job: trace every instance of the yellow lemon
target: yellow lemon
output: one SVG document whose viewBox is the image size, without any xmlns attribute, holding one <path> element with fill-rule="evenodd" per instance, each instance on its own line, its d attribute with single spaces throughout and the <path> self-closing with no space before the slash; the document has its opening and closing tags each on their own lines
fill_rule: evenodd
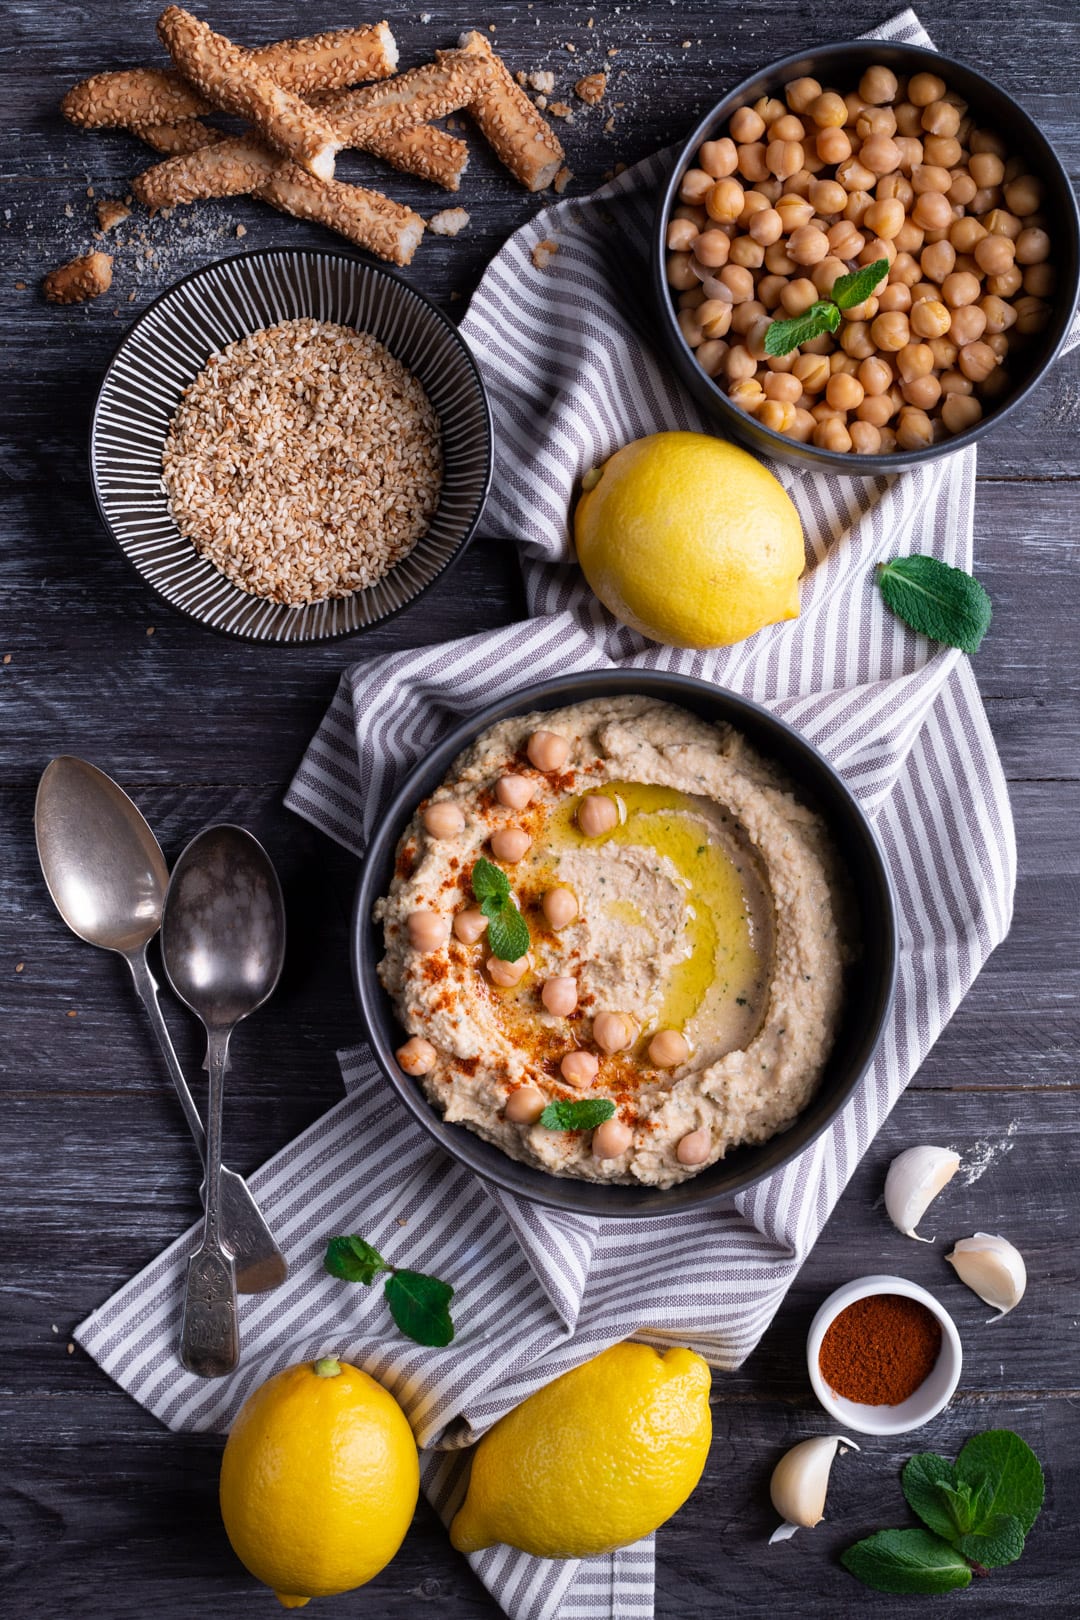
<svg viewBox="0 0 1080 1620">
<path fill-rule="evenodd" d="M 417 1449 L 409 1423 L 391 1393 L 361 1370 L 329 1358 L 287 1368 L 267 1381 L 247 1399 L 234 1424 L 222 1458 L 220 1504 L 226 1531 L 235 1553 L 254 1576 L 274 1589 L 284 1607 L 302 1607 L 310 1598 L 341 1593 L 369 1582 L 395 1555 L 411 1521 L 420 1488 Z"/>
<path fill-rule="evenodd" d="M 636 1541 L 670 1518 L 692 1493 L 704 1469 L 711 1438 L 710 1371 L 700 1356 L 681 1347 L 664 1353 L 645 1345 L 625 1341 L 554 1380 L 497 1422 L 475 1447 L 466 1499 L 451 1525 L 451 1541 L 460 1552 L 474 1552 L 499 1541 L 544 1558 L 593 1557 Z"/>
<path fill-rule="evenodd" d="M 690 432 L 664 432 L 640 439 L 620 449 L 585 479 L 574 523 L 577 555 L 591 589 L 617 618 L 651 639 L 671 645 L 700 648 L 731 645 L 769 624 L 799 617 L 798 580 L 804 566 L 803 534 L 797 511 L 779 482 L 751 455 L 724 440 Z"/>
</svg>

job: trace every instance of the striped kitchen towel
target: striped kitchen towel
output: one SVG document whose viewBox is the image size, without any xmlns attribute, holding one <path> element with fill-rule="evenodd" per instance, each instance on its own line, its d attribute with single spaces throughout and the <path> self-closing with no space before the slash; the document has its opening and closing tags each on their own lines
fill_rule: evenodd
<svg viewBox="0 0 1080 1620">
<path fill-rule="evenodd" d="M 394 1099 L 364 1046 L 340 1054 L 347 1098 L 249 1179 L 290 1261 L 289 1281 L 275 1293 L 241 1300 L 243 1361 L 234 1376 L 208 1384 L 183 1372 L 175 1355 L 189 1233 L 81 1325 L 75 1336 L 121 1385 L 172 1428 L 225 1429 L 250 1390 L 287 1363 L 334 1352 L 365 1367 L 402 1399 L 424 1452 L 424 1491 L 447 1521 L 465 1488 L 462 1448 L 536 1387 L 627 1335 L 696 1346 L 718 1370 L 736 1368 L 760 1338 L 871 1138 L 1008 926 L 1016 866 L 1006 787 L 968 660 L 911 633 L 885 610 L 872 578 L 878 559 L 917 550 L 971 568 L 975 449 L 896 476 L 844 477 L 773 468 L 798 507 L 808 543 L 800 618 L 723 651 L 683 652 L 646 642 L 616 624 L 586 591 L 572 559 L 566 516 L 579 477 L 629 439 L 661 429 L 709 429 L 650 344 L 646 263 L 657 190 L 670 158 L 642 162 L 588 199 L 556 201 L 510 239 L 486 272 L 462 327 L 490 389 L 497 427 L 495 475 L 486 528 L 519 549 L 531 617 L 523 623 L 437 647 L 379 657 L 350 667 L 288 793 L 289 806 L 359 854 L 394 782 L 452 722 L 514 687 L 564 671 L 626 667 L 678 669 L 749 695 L 792 722 L 830 758 L 875 820 L 895 882 L 902 945 L 895 1006 L 874 1065 L 835 1125 L 787 1167 L 717 1211 L 643 1223 L 576 1218 L 541 1209 L 484 1185 L 440 1153 Z M 653 1558 L 651 1539 L 604 1559 L 552 1564 L 497 1546 L 470 1560 L 506 1613 L 521 1620 L 627 1620 L 652 1614 Z M 449 1278 L 455 1286 L 455 1344 L 437 1352 L 411 1345 L 394 1332 L 379 1291 L 340 1285 L 320 1265 L 328 1235 L 358 1230 L 392 1260 Z M 879 37 L 930 43 L 910 11 L 878 30 Z M 545 238 L 559 247 L 546 269 L 535 268 L 530 253 Z"/>
</svg>

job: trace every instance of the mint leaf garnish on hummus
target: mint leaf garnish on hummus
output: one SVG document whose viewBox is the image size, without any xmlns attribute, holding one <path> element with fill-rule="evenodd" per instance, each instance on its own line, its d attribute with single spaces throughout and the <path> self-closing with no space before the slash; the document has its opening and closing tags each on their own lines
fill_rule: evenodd
<svg viewBox="0 0 1080 1620">
<path fill-rule="evenodd" d="M 528 925 L 511 896 L 509 879 L 502 870 L 484 857 L 480 857 L 472 868 L 472 884 L 474 895 L 488 923 L 488 937 L 492 952 L 498 958 L 508 961 L 516 961 L 528 953 L 530 942 Z"/>
<path fill-rule="evenodd" d="M 539 1117 L 539 1123 L 548 1129 L 568 1131 L 592 1129 L 612 1118 L 615 1113 L 615 1104 L 609 1099 L 594 1098 L 578 1101 L 556 1101 L 547 1105 Z"/>
</svg>

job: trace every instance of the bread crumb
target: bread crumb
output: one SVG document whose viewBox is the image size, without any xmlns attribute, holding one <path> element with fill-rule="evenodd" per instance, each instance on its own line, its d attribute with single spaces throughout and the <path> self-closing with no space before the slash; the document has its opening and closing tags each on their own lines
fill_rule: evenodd
<svg viewBox="0 0 1080 1620">
<path fill-rule="evenodd" d="M 570 42 L 566 42 L 564 47 L 570 54 L 576 53 L 576 45 Z"/>
<path fill-rule="evenodd" d="M 541 111 L 546 110 L 548 106 L 548 96 L 541 94 L 534 97 L 534 105 Z"/>
<path fill-rule="evenodd" d="M 12 660 L 12 654 L 8 653 L 3 655 L 3 659 L 2 661 L 5 666 L 10 664 Z"/>
<path fill-rule="evenodd" d="M 247 230 L 243 224 L 237 224 L 235 231 L 236 238 L 242 238 L 246 236 Z"/>
<path fill-rule="evenodd" d="M 437 236 L 456 237 L 470 222 L 470 214 L 463 207 L 456 207 L 439 211 L 427 221 L 427 228 Z"/>
<path fill-rule="evenodd" d="M 95 193 L 93 186 L 88 186 L 86 189 L 86 196 L 90 199 L 94 199 Z"/>
<path fill-rule="evenodd" d="M 155 626 L 152 625 L 147 627 L 146 632 L 145 631 L 147 637 L 152 637 L 155 633 Z"/>
<path fill-rule="evenodd" d="M 565 102 L 557 101 L 550 104 L 549 110 L 553 117 L 565 120 L 572 123 L 574 119 L 573 111 Z"/>
<path fill-rule="evenodd" d="M 597 105 L 602 99 L 606 90 L 607 76 L 605 72 L 597 72 L 581 78 L 575 85 L 575 93 L 582 101 L 589 105 Z"/>
<path fill-rule="evenodd" d="M 531 261 L 534 267 L 541 269 L 546 268 L 558 251 L 558 244 L 550 239 L 545 239 L 534 246 L 531 252 Z"/>
<path fill-rule="evenodd" d="M 573 176 L 572 172 L 565 165 L 558 170 L 554 179 L 553 188 L 557 194 L 562 195 Z"/>
<path fill-rule="evenodd" d="M 608 48 L 607 54 L 608 58 L 615 58 L 619 53 L 619 48 Z"/>
<path fill-rule="evenodd" d="M 44 297 L 51 302 L 65 304 L 87 301 L 107 291 L 111 285 L 113 258 L 106 253 L 95 251 L 69 261 L 49 272 L 43 280 Z"/>
<path fill-rule="evenodd" d="M 73 1018 L 77 1017 L 77 1010 L 71 1008 L 67 1013 L 68 1018 Z"/>
<path fill-rule="evenodd" d="M 549 95 L 555 90 L 555 75 L 553 71 L 547 70 L 531 71 L 527 76 L 527 82 L 529 87 L 534 90 Z"/>
<path fill-rule="evenodd" d="M 18 962 L 15 966 L 15 970 L 16 974 L 20 974 L 24 971 L 25 963 L 23 962 Z"/>
<path fill-rule="evenodd" d="M 613 115 L 606 120 L 603 126 L 603 132 L 609 134 L 613 132 L 615 127 L 615 119 Z"/>
<path fill-rule="evenodd" d="M 14 285 L 16 290 L 25 290 L 27 284 L 23 281 L 16 281 Z"/>
<path fill-rule="evenodd" d="M 96 208 L 97 219 L 102 232 L 108 232 L 125 219 L 130 217 L 131 209 L 118 199 L 105 198 L 98 201 Z"/>
</svg>

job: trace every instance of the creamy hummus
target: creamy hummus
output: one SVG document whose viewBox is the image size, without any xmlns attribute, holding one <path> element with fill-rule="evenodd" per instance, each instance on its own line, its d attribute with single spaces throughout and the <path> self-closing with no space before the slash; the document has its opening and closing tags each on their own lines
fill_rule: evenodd
<svg viewBox="0 0 1080 1620">
<path fill-rule="evenodd" d="M 476 1131 L 512 1156 L 557 1175 L 668 1186 L 696 1174 L 740 1144 L 761 1143 L 791 1125 L 815 1092 L 834 1040 L 841 1006 L 845 941 L 837 863 L 822 822 L 738 733 L 651 698 L 608 697 L 500 722 L 461 755 L 433 797 L 419 806 L 398 846 L 395 878 L 374 912 L 383 925 L 386 951 L 378 971 L 409 1037 L 400 1060 L 447 1119 Z M 501 867 L 530 930 L 528 957 L 510 967 L 494 958 L 472 888 L 473 867 L 481 857 Z M 616 1105 L 614 1120 L 593 1130 L 549 1130 L 534 1118 L 543 1102 L 607 1097 Z M 615 823 L 589 837 L 588 797 L 607 798 L 599 819 Z M 557 928 L 548 919 L 552 890 L 575 915 Z M 626 1039 L 616 1051 L 609 1039 L 613 1013 L 621 1016 Z"/>
</svg>

